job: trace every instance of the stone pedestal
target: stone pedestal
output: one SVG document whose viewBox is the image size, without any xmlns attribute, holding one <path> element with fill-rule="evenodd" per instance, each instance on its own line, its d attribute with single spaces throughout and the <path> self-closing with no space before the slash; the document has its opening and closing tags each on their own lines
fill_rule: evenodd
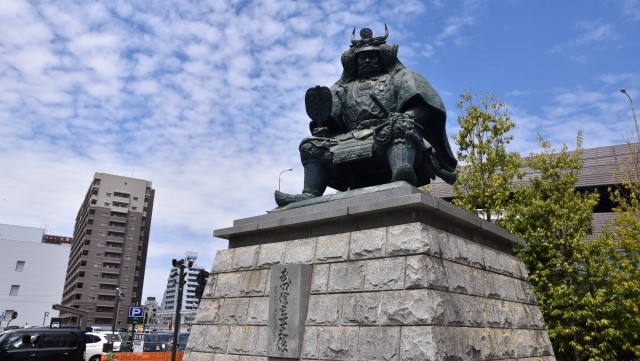
<svg viewBox="0 0 640 361">
<path fill-rule="evenodd" d="M 276 265 L 312 264 L 310 288 L 300 356 L 293 359 L 315 360 L 555 360 L 542 317 L 521 261 L 512 255 L 512 248 L 522 242 L 502 229 L 403 183 L 343 193 L 318 199 L 299 207 L 235 221 L 233 227 L 215 231 L 214 235 L 229 239 L 230 249 L 218 251 L 183 360 L 246 361 L 287 360 L 268 357 L 268 327 L 271 266 Z"/>
</svg>

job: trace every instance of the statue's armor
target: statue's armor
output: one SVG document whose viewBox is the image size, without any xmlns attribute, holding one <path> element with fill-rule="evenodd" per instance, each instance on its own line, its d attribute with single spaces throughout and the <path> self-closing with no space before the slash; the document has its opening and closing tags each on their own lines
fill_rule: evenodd
<svg viewBox="0 0 640 361">
<path fill-rule="evenodd" d="M 336 98 L 336 102 L 340 109 L 337 109 L 339 113 L 336 118 L 341 119 L 344 127 L 344 131 L 348 132 L 356 130 L 370 127 L 369 123 L 366 125 L 362 124 L 364 120 L 379 119 L 385 118 L 386 112 L 381 109 L 370 97 L 372 93 L 389 112 L 396 111 L 397 104 L 393 96 L 393 86 L 390 86 L 391 78 L 390 74 L 384 74 L 370 79 L 361 79 L 338 87 L 334 91 Z"/>
</svg>

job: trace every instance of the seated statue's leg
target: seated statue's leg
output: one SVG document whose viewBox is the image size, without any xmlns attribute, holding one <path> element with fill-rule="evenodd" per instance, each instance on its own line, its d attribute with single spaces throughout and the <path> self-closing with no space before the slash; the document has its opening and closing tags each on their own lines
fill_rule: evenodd
<svg viewBox="0 0 640 361">
<path fill-rule="evenodd" d="M 416 148 L 414 144 L 406 139 L 395 139 L 388 145 L 387 152 L 387 159 L 392 172 L 392 177 L 391 182 L 400 181 L 405 181 L 411 185 L 415 186 L 417 182 L 417 178 L 413 167 L 416 153 Z"/>
<path fill-rule="evenodd" d="M 284 206 L 294 202 L 321 196 L 324 192 L 328 184 L 329 178 L 328 172 L 324 163 L 324 160 L 330 159 L 331 153 L 326 149 L 318 147 L 311 143 L 303 141 L 299 149 L 304 170 L 304 186 L 301 194 L 289 194 L 278 191 L 275 191 L 275 199 L 278 206 Z"/>
</svg>

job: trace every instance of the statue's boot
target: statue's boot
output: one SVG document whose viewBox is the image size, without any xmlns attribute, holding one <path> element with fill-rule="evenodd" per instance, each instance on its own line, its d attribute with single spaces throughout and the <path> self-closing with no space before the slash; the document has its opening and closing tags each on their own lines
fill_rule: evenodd
<svg viewBox="0 0 640 361">
<path fill-rule="evenodd" d="M 328 175 L 326 170 L 320 162 L 321 161 L 310 161 L 303 165 L 304 167 L 304 187 L 301 194 L 289 194 L 281 192 L 277 190 L 275 192 L 275 198 L 276 204 L 280 207 L 285 206 L 291 203 L 317 197 L 322 196 L 328 184 Z"/>
<path fill-rule="evenodd" d="M 414 186 L 417 184 L 417 178 L 413 166 L 416 151 L 415 147 L 412 143 L 405 140 L 396 140 L 387 150 L 387 157 L 392 173 L 391 182 L 404 181 Z"/>
</svg>

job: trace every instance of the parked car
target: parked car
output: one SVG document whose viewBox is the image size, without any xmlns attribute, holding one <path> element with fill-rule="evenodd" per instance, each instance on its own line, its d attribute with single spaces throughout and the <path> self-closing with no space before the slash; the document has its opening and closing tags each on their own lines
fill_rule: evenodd
<svg viewBox="0 0 640 361">
<path fill-rule="evenodd" d="M 85 361 L 99 361 L 103 353 L 103 345 L 108 343 L 108 339 L 104 335 L 100 333 L 90 332 L 86 332 L 85 336 L 86 344 L 86 352 Z"/>
<path fill-rule="evenodd" d="M 121 336 L 118 332 L 114 333 L 108 331 L 105 331 L 101 332 L 96 332 L 103 335 L 109 342 L 113 343 L 113 351 L 116 352 L 120 351 L 121 347 L 121 343 L 122 341 Z"/>
<path fill-rule="evenodd" d="M 0 334 L 0 360 L 7 361 L 36 359 L 40 361 L 81 361 L 85 360 L 85 335 L 84 331 L 73 329 L 29 328 L 25 329 L 11 330 Z"/>
<path fill-rule="evenodd" d="M 143 351 L 169 351 L 169 347 L 171 340 L 171 334 L 167 333 L 144 333 L 144 344 Z"/>
<path fill-rule="evenodd" d="M 186 332 L 182 332 L 178 334 L 178 348 L 177 350 L 181 351 L 185 351 L 186 346 L 190 333 Z M 173 349 L 173 335 L 171 335 L 171 338 L 168 344 L 168 349 L 171 350 Z"/>
</svg>

